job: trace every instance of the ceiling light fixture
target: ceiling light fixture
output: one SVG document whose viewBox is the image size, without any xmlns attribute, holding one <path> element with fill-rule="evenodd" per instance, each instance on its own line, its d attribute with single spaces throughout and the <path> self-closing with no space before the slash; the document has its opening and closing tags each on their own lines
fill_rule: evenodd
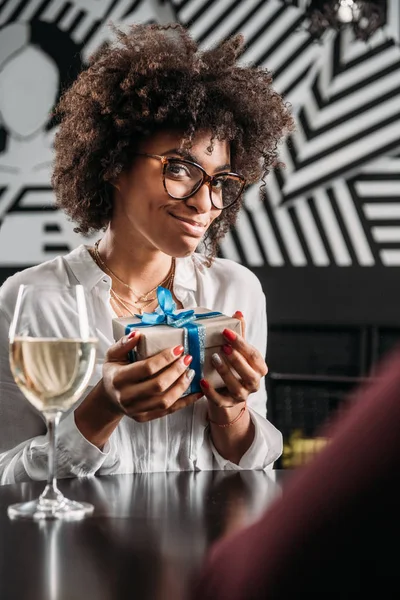
<svg viewBox="0 0 400 600">
<path fill-rule="evenodd" d="M 339 31 L 346 27 L 352 27 L 356 39 L 366 41 L 380 28 L 386 23 L 387 0 L 310 0 L 305 10 L 305 15 L 308 21 L 307 28 L 310 34 L 319 39 L 327 30 L 331 29 Z M 288 5 L 292 2 L 286 2 Z"/>
</svg>

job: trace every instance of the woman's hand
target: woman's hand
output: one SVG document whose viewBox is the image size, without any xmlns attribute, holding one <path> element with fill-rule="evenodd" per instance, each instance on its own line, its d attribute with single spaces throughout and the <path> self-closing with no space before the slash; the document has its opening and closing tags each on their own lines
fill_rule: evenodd
<svg viewBox="0 0 400 600">
<path fill-rule="evenodd" d="M 201 381 L 201 387 L 208 401 L 208 418 L 211 429 L 211 437 L 215 447 L 221 456 L 233 463 L 238 464 L 253 442 L 255 433 L 255 427 L 250 415 L 249 411 L 245 410 L 248 396 L 259 389 L 260 380 L 268 371 L 267 366 L 260 352 L 245 341 L 245 326 L 243 315 L 237 311 L 233 316 L 240 319 L 242 323 L 242 336 L 227 328 L 223 333 L 226 343 L 221 347 L 221 352 L 213 355 L 213 363 L 225 384 L 224 388 L 215 390 L 206 379 Z"/>
<path fill-rule="evenodd" d="M 242 321 L 242 336 L 226 328 L 223 333 L 226 343 L 221 347 L 221 352 L 213 355 L 213 365 L 220 375 L 226 387 L 218 391 L 210 385 L 204 378 L 201 383 L 202 390 L 209 401 L 221 408 L 232 408 L 237 404 L 246 402 L 249 395 L 259 389 L 260 381 L 268 372 L 268 367 L 259 351 L 245 341 L 245 323 L 241 313 L 237 312 L 232 316 Z M 239 378 L 234 374 L 233 369 L 238 373 Z"/>
<path fill-rule="evenodd" d="M 103 388 L 108 397 L 121 412 L 139 422 L 144 422 L 159 418 L 192 404 L 204 394 L 198 393 L 181 397 L 189 386 L 194 375 L 194 371 L 188 367 L 193 357 L 183 354 L 184 350 L 182 346 L 165 350 L 147 359 L 132 363 L 128 360 L 128 354 L 137 344 L 141 334 L 135 331 L 122 338 L 108 350 L 103 367 Z"/>
</svg>

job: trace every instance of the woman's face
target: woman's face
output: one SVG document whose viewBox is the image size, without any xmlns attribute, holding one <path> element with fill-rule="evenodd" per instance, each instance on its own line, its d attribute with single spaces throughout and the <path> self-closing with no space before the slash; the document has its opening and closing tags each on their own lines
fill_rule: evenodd
<svg viewBox="0 0 400 600">
<path fill-rule="evenodd" d="M 183 257 L 193 253 L 212 222 L 222 213 L 212 205 L 208 185 L 203 185 L 193 196 L 186 200 L 175 200 L 169 196 L 163 186 L 161 161 L 153 158 L 142 156 L 135 156 L 132 167 L 121 175 L 116 183 L 117 188 L 111 225 L 113 229 L 137 238 L 137 243 L 152 250 L 156 249 L 170 256 Z M 201 132 L 197 134 L 189 151 L 180 151 L 181 134 L 174 132 L 160 132 L 143 141 L 137 152 L 180 158 L 194 161 L 203 167 L 209 175 L 230 170 L 230 155 L 228 142 L 215 140 L 213 152 L 209 154 L 206 149 L 210 144 L 210 132 Z"/>
</svg>

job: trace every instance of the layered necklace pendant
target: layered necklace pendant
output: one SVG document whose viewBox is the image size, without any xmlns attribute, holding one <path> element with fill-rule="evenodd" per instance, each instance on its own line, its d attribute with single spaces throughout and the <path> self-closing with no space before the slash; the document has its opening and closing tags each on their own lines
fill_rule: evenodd
<svg viewBox="0 0 400 600">
<path fill-rule="evenodd" d="M 113 304 L 114 310 L 119 317 L 132 316 L 136 314 L 142 314 L 150 309 L 155 302 L 154 311 L 157 305 L 157 289 L 160 285 L 172 291 L 174 279 L 176 262 L 174 257 L 172 258 L 171 267 L 166 277 L 156 286 L 144 294 L 141 294 L 133 289 L 133 288 L 123 281 L 108 267 L 99 254 L 98 247 L 101 240 L 98 240 L 94 246 L 94 258 L 99 267 L 110 275 L 112 279 L 118 282 L 129 291 L 130 296 L 134 296 L 135 300 L 123 298 L 115 291 L 114 287 L 111 287 L 110 292 L 111 296 L 110 300 Z M 120 314 L 124 311 L 129 314 Z"/>
<path fill-rule="evenodd" d="M 119 316 L 132 316 L 138 313 L 141 315 L 156 301 L 156 296 L 143 302 L 140 298 L 134 302 L 130 300 L 123 299 L 112 287 L 110 291 L 111 295 L 111 299 L 113 302 L 115 307 L 122 307 L 129 314 Z M 131 309 L 129 305 L 131 305 L 134 310 Z"/>
</svg>

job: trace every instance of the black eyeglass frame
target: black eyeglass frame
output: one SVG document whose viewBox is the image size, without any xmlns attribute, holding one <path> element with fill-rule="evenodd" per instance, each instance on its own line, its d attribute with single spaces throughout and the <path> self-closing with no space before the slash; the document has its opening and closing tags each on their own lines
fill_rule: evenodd
<svg viewBox="0 0 400 600">
<path fill-rule="evenodd" d="M 186 159 L 175 157 L 169 157 L 162 155 L 143 153 L 135 153 L 135 155 L 158 159 L 162 164 L 162 175 L 163 185 L 166 192 L 170 197 L 176 200 L 186 200 L 195 195 L 205 183 L 209 189 L 210 200 L 214 208 L 218 210 L 224 210 L 234 205 L 240 198 L 247 182 L 243 176 L 233 172 L 222 172 L 212 176 L 208 174 L 202 166 L 197 163 Z M 174 196 L 168 191 L 165 180 L 165 173 L 167 165 L 171 161 L 177 163 L 190 165 L 198 168 L 202 172 L 203 177 L 198 186 L 189 194 L 185 196 L 179 197 Z M 216 206 L 212 198 L 212 182 L 217 178 L 223 176 L 233 176 L 237 178 L 241 181 L 241 188 L 235 200 L 223 207 Z"/>
</svg>

